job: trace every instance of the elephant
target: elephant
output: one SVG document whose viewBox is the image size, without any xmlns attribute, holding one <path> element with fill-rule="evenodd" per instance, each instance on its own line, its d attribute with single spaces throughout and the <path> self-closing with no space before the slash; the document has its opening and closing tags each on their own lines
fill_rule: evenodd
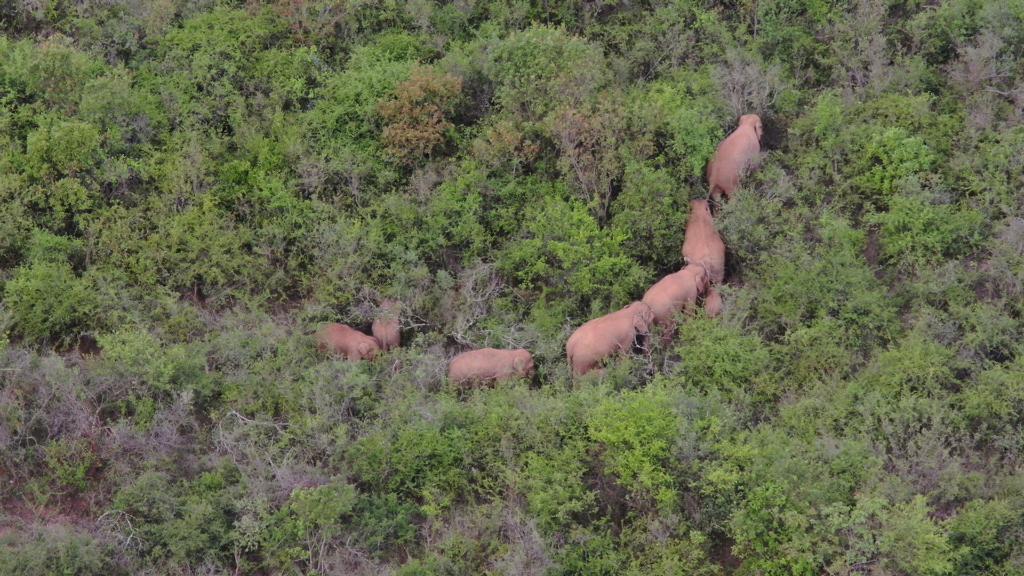
<svg viewBox="0 0 1024 576">
<path fill-rule="evenodd" d="M 703 265 L 707 269 L 709 282 L 713 285 L 721 283 L 724 279 L 725 267 L 725 245 L 715 228 L 708 201 L 704 199 L 691 200 L 691 209 L 682 248 L 683 263 Z"/>
<path fill-rule="evenodd" d="M 524 349 L 504 349 L 484 348 L 461 353 L 454 357 L 449 366 L 448 377 L 451 382 L 462 385 L 493 383 L 518 378 L 531 379 L 535 372 L 534 360 L 531 353 Z"/>
<path fill-rule="evenodd" d="M 707 292 L 704 299 L 703 307 L 707 316 L 710 318 L 718 317 L 721 313 L 723 308 L 723 302 L 721 294 L 716 288 L 710 288 Z"/>
<path fill-rule="evenodd" d="M 627 352 L 631 350 L 638 336 L 643 337 L 649 335 L 654 319 L 654 312 L 648 304 L 638 300 L 622 309 L 584 323 L 571 335 L 566 344 L 566 354 L 574 375 L 581 376 L 598 367 L 602 360 L 613 355 Z"/>
<path fill-rule="evenodd" d="M 378 341 L 382 350 L 386 352 L 392 349 L 400 346 L 400 318 L 401 304 L 393 300 L 385 300 L 380 305 L 378 317 L 373 321 L 371 331 L 373 335 Z"/>
<path fill-rule="evenodd" d="M 698 298 L 703 294 L 708 284 L 707 274 L 703 265 L 692 264 L 679 271 L 668 275 L 664 277 L 648 289 L 641 300 L 650 306 L 654 314 L 654 323 L 664 328 L 664 341 L 668 341 L 674 332 L 676 321 L 676 314 L 682 311 L 695 309 Z"/>
<path fill-rule="evenodd" d="M 346 325 L 337 323 L 328 323 L 321 327 L 315 335 L 319 350 L 330 353 L 340 355 L 351 361 L 368 360 L 374 359 L 380 351 L 380 346 L 376 338 L 367 335 Z"/>
<path fill-rule="evenodd" d="M 747 171 L 756 168 L 761 150 L 760 144 L 763 134 L 763 123 L 757 114 L 748 114 L 740 117 L 738 127 L 721 142 L 707 167 L 707 176 L 712 199 L 718 201 L 723 195 L 727 201 L 740 185 L 740 180 Z"/>
</svg>

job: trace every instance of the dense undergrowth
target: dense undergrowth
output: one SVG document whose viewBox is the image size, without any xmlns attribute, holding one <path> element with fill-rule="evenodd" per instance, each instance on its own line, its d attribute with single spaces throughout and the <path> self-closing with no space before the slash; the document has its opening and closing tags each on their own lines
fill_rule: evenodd
<svg viewBox="0 0 1024 576">
<path fill-rule="evenodd" d="M 1019 0 L 763 0 L 757 1 L 281 0 L 264 4 L 205 0 L 0 1 L 0 251 L 3 341 L 0 362 L 0 574 L 87 574 L 1011 575 L 1024 573 L 1024 324 L 1024 4 Z M 717 218 L 729 252 L 725 314 L 685 321 L 675 347 L 617 364 L 603 377 L 570 381 L 562 346 L 575 325 L 638 298 L 655 279 L 677 267 L 689 199 L 705 195 L 704 165 L 739 113 L 763 116 L 768 150 L 762 168 Z M 317 355 L 309 333 L 323 320 L 367 327 L 382 297 L 404 302 L 404 347 L 372 363 L 351 364 Z M 447 356 L 482 346 L 529 347 L 537 359 L 537 381 L 463 392 L 444 381 Z"/>
</svg>

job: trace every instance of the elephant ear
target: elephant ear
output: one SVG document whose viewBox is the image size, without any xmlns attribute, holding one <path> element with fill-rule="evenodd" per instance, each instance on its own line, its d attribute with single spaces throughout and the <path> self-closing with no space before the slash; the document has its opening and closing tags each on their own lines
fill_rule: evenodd
<svg viewBox="0 0 1024 576">
<path fill-rule="evenodd" d="M 515 354 L 513 358 L 513 362 L 512 367 L 517 371 L 522 371 L 525 366 L 525 361 L 521 355 Z"/>
</svg>

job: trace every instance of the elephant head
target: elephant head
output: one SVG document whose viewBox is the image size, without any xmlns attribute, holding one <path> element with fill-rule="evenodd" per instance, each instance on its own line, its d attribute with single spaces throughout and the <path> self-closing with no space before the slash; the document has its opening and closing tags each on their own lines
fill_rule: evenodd
<svg viewBox="0 0 1024 576">
<path fill-rule="evenodd" d="M 640 336 L 647 336 L 651 331 L 654 320 L 654 313 L 651 307 L 647 304 L 643 302 L 635 302 L 626 307 L 633 310 L 633 327 L 636 334 Z"/>
<path fill-rule="evenodd" d="M 516 373 L 523 375 L 526 378 L 532 378 L 535 372 L 535 367 L 532 355 L 526 349 L 516 351 L 513 361 L 513 367 Z"/>
<path fill-rule="evenodd" d="M 763 123 L 759 115 L 753 114 L 747 114 L 740 117 L 739 122 L 739 126 L 749 126 L 753 129 L 759 143 L 763 138 Z"/>
<path fill-rule="evenodd" d="M 378 340 L 374 337 L 369 337 L 369 339 L 360 341 L 357 347 L 358 352 L 360 357 L 364 359 L 373 360 L 381 348 Z"/>
</svg>

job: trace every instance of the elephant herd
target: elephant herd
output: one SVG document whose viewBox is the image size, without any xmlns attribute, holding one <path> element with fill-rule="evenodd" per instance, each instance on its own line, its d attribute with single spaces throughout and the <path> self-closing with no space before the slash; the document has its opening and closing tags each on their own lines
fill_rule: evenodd
<svg viewBox="0 0 1024 576">
<path fill-rule="evenodd" d="M 722 310 L 722 298 L 716 287 L 725 280 L 725 245 L 715 227 L 708 199 L 697 199 L 690 202 L 690 213 L 681 250 L 684 268 L 664 277 L 648 289 L 641 299 L 621 309 L 584 323 L 569 338 L 566 344 L 566 355 L 574 377 L 599 369 L 607 359 L 627 353 L 659 328 L 663 344 L 670 342 L 675 335 L 676 319 L 680 313 L 692 314 L 701 306 L 709 317 L 717 316 Z M 764 127 L 758 115 L 748 114 L 740 117 L 738 127 L 721 142 L 708 165 L 707 176 L 711 199 L 717 202 L 728 201 L 738 188 L 743 175 L 758 164 Z M 372 337 L 342 323 L 325 324 L 315 335 L 320 349 L 352 361 L 371 360 L 381 353 L 400 345 L 400 302 L 384 301 L 372 326 Z M 485 348 L 461 353 L 451 360 L 448 371 L 448 380 L 459 385 L 483 384 L 518 378 L 532 378 L 535 370 L 531 353 L 524 349 L 503 349 Z"/>
</svg>

